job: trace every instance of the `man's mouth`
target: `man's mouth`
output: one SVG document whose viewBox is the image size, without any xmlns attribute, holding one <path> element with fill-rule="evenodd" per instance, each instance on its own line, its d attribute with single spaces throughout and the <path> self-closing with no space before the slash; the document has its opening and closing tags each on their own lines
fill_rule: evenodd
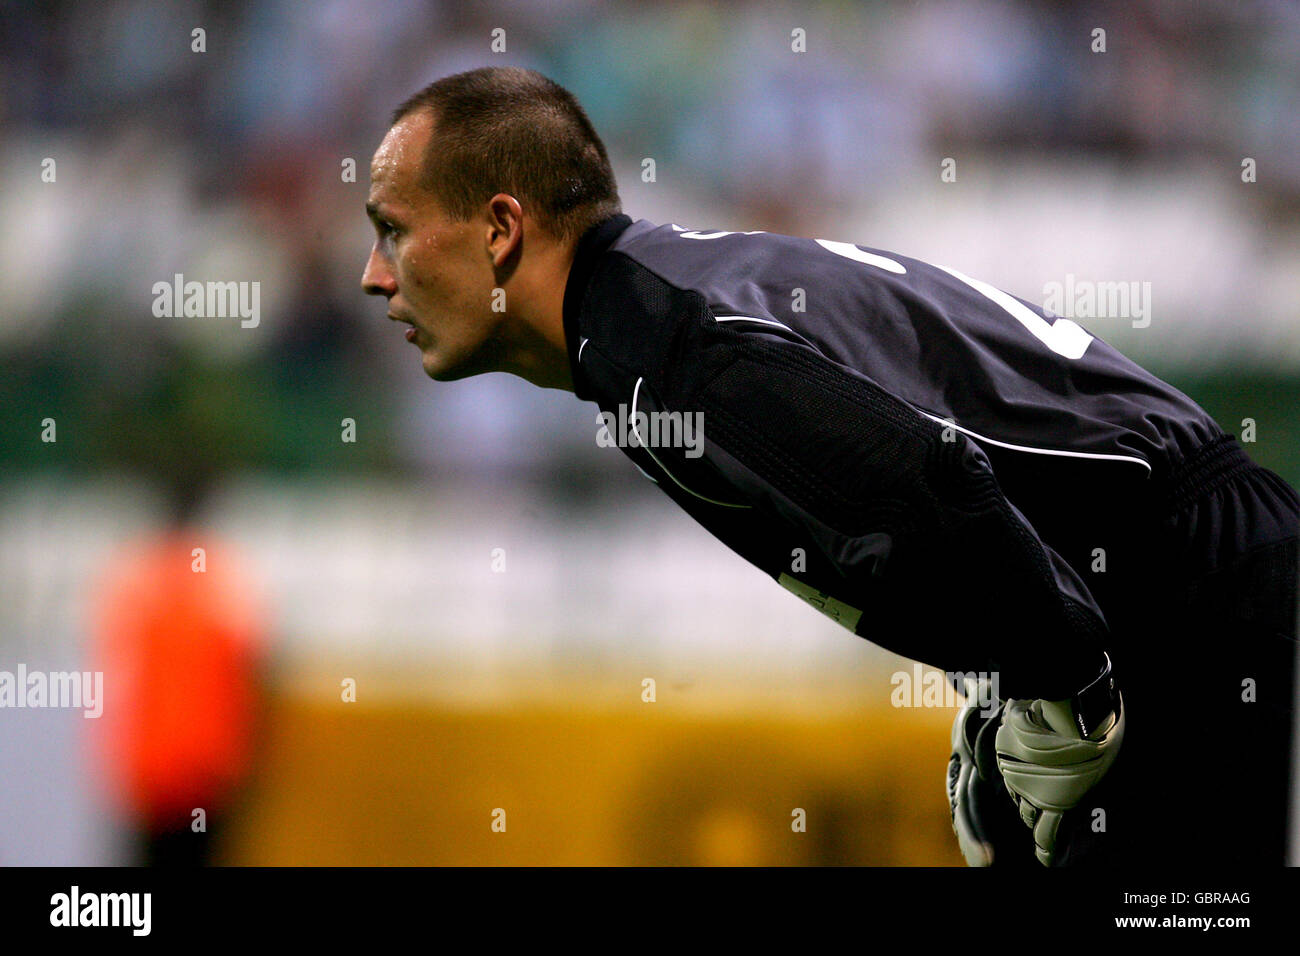
<svg viewBox="0 0 1300 956">
<path fill-rule="evenodd" d="M 406 330 L 405 335 L 406 341 L 411 342 L 415 342 L 417 334 L 417 329 L 410 320 L 404 319 L 390 313 L 386 316 L 391 320 L 404 323 L 411 327 Z"/>
</svg>

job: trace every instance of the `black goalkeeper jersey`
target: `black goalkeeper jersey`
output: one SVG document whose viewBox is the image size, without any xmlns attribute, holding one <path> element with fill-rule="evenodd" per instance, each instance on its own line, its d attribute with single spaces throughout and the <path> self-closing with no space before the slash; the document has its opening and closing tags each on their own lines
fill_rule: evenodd
<svg viewBox="0 0 1300 956">
<path fill-rule="evenodd" d="M 890 650 L 951 672 L 998 671 L 1003 696 L 1067 697 L 1094 679 L 1111 640 L 1107 609 L 1133 597 L 1174 498 L 1188 490 L 1187 462 L 1230 440 L 1203 409 L 1075 324 L 951 269 L 859 245 L 757 232 L 699 231 L 617 215 L 582 236 L 564 293 L 564 326 L 576 395 L 606 412 L 625 453 L 674 500 L 733 550 L 850 630 Z M 688 445 L 692 420 L 702 425 L 703 443 Z"/>
</svg>

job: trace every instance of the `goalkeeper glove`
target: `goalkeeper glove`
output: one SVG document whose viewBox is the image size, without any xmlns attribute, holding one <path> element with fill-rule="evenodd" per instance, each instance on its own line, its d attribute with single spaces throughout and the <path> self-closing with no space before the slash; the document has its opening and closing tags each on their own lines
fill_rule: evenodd
<svg viewBox="0 0 1300 956">
<path fill-rule="evenodd" d="M 948 767 L 947 788 L 952 826 L 964 858 L 970 867 L 987 867 L 993 864 L 996 840 L 986 821 L 989 810 L 1002 796 L 1000 787 L 995 790 L 990 786 L 991 779 L 995 779 L 996 770 L 992 758 L 992 744 L 1004 703 L 999 700 L 997 709 L 991 714 L 982 713 L 983 702 L 989 698 L 990 684 L 985 681 L 969 689 L 966 698 L 967 702 L 957 715 L 952 728 L 952 752 Z"/>
<path fill-rule="evenodd" d="M 1057 834 L 1064 814 L 1075 807 L 1112 767 L 1122 743 L 1125 725 L 1122 699 L 1112 675 L 1108 656 L 1103 674 L 1073 698 L 1058 701 L 1009 699 L 995 738 L 998 769 L 1024 823 L 1033 831 L 1037 859 L 1045 866 L 1051 866 L 1058 857 Z"/>
</svg>

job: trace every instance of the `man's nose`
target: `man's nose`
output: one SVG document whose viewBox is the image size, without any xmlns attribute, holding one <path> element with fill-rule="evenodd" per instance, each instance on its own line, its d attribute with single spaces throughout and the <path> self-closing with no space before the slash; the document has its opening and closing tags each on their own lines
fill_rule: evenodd
<svg viewBox="0 0 1300 956">
<path fill-rule="evenodd" d="M 361 279 L 362 288 L 366 294 L 392 296 L 396 291 L 396 286 L 390 269 L 376 247 L 373 246 Z"/>
</svg>

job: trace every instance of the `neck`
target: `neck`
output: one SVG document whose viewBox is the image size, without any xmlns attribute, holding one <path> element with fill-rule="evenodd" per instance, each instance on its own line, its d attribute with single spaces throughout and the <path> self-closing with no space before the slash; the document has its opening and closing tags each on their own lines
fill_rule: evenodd
<svg viewBox="0 0 1300 956">
<path fill-rule="evenodd" d="M 566 285 L 573 258 L 573 249 L 557 249 L 555 253 L 547 258 L 532 281 L 518 282 L 523 276 L 517 276 L 506 298 L 522 304 L 517 310 L 512 310 L 512 320 L 514 345 L 508 367 L 504 369 L 540 387 L 574 390 L 563 323 L 563 302 Z"/>
</svg>

